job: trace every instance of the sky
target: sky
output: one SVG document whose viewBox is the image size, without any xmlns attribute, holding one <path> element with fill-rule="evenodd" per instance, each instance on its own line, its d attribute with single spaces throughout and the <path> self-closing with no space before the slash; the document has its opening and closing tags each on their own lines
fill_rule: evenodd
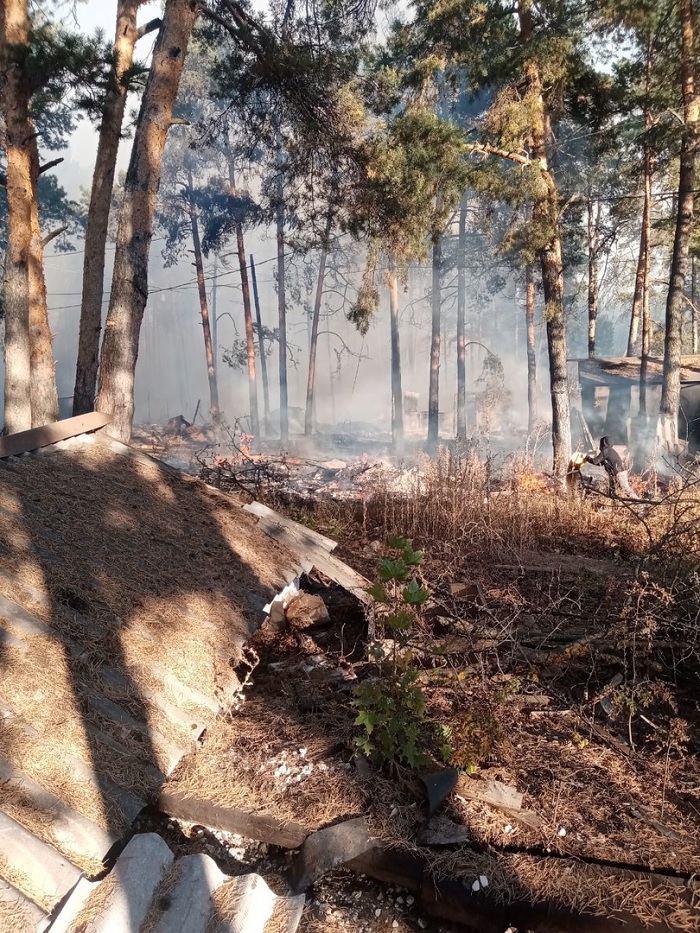
<svg viewBox="0 0 700 933">
<path fill-rule="evenodd" d="M 97 132 L 90 122 L 84 119 L 79 122 L 65 155 L 66 167 L 56 173 L 71 197 L 78 197 L 81 187 L 88 186 L 94 163 L 94 157 L 97 145 Z M 116 3 L 112 0 L 88 0 L 75 5 L 75 18 L 71 18 L 73 24 L 77 23 L 78 27 L 87 34 L 92 34 L 98 29 L 102 29 L 109 40 L 113 39 L 116 22 Z M 151 0 L 144 4 L 139 12 L 138 23 L 145 23 L 159 15 L 162 5 L 160 0 Z M 157 34 L 153 33 L 141 40 L 137 47 L 138 57 L 142 59 L 148 56 L 153 46 Z M 118 170 L 126 169 L 129 155 L 130 142 L 127 140 L 121 147 L 119 157 Z M 84 176 L 85 170 L 89 170 L 90 176 Z"/>
</svg>

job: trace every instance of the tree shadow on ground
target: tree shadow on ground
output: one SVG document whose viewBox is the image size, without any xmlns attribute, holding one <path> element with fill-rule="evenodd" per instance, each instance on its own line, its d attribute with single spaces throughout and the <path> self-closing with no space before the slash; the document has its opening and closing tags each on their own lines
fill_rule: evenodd
<svg viewBox="0 0 700 933">
<path fill-rule="evenodd" d="M 155 802 L 166 777 L 181 758 L 195 750 L 197 736 L 212 725 L 219 709 L 226 709 L 237 686 L 235 670 L 241 659 L 243 644 L 262 619 L 262 607 L 284 584 L 284 572 L 293 566 L 292 558 L 257 531 L 254 520 L 236 506 L 208 496 L 201 485 L 163 472 L 155 463 L 120 455 L 93 441 L 4 462 L 0 475 L 3 491 L 0 537 L 3 559 L 2 593 L 36 617 L 37 633 L 20 633 L 23 640 L 0 641 L 1 700 L 14 715 L 2 721 L 0 755 L 98 828 L 102 837 L 122 847 L 143 804 Z M 45 841 L 57 843 L 46 817 L 26 795 L 1 795 L 0 806 Z M 99 872 L 98 854 L 73 852 L 63 851 L 91 875 Z M 11 619 L 0 631 L 14 633 Z"/>
</svg>

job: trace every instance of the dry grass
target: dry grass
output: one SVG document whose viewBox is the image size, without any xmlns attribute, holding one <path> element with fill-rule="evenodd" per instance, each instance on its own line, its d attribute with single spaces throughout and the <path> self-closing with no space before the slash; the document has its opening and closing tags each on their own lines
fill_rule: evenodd
<svg viewBox="0 0 700 933">
<path fill-rule="evenodd" d="M 35 928 L 35 920 L 30 911 L 21 900 L 12 901 L 0 899 L 0 929 L 5 933 L 27 933 Z"/>
<path fill-rule="evenodd" d="M 101 827 L 118 833 L 129 828 L 106 784 L 107 780 L 145 800 L 155 799 L 161 778 L 193 743 L 195 719 L 205 728 L 215 720 L 214 710 L 228 705 L 237 682 L 234 672 L 249 632 L 261 619 L 260 608 L 283 583 L 283 573 L 295 560 L 258 531 L 255 520 L 223 497 L 211 497 L 200 484 L 165 475 L 158 467 L 119 456 L 94 443 L 74 451 L 25 458 L 11 470 L 2 470 L 3 503 L 0 509 L 0 544 L 3 556 L 0 592 L 29 611 L 48 627 L 47 635 L 26 636 L 7 618 L 2 626 L 20 638 L 26 650 L 8 644 L 0 647 L 0 701 L 13 713 L 0 722 L 0 754 L 65 803 Z M 4 801 L 20 822 L 47 842 L 55 842 L 41 812 L 5 793 Z M 97 709 L 93 697 L 107 697 L 141 725 L 120 724 Z M 96 867 L 84 854 L 64 853 L 88 872 Z M 177 706 L 189 717 L 180 723 L 158 698 Z"/>
<path fill-rule="evenodd" d="M 341 534 L 341 552 L 354 567 L 373 580 L 379 555 L 373 545 L 396 533 L 408 536 L 427 553 L 420 571 L 436 597 L 431 616 L 415 637 L 428 651 L 418 655 L 432 716 L 453 726 L 463 711 L 483 708 L 494 721 L 478 762 L 480 776 L 510 783 L 526 794 L 524 806 L 540 815 L 540 827 L 535 830 L 487 806 L 453 798 L 448 815 L 467 826 L 474 841 L 495 851 L 493 893 L 557 902 L 571 909 L 606 913 L 629 910 L 646 922 L 661 920 L 684 930 L 697 929 L 698 907 L 672 882 L 657 885 L 642 876 L 626 877 L 613 884 L 603 869 L 578 868 L 577 857 L 664 868 L 691 874 L 700 871 L 700 823 L 696 803 L 700 772 L 692 737 L 697 710 L 687 677 L 696 678 L 700 659 L 700 582 L 692 569 L 700 554 L 700 498 L 693 482 L 664 493 L 663 504 L 626 506 L 603 498 L 566 497 L 550 481 L 518 463 L 497 477 L 477 458 L 456 459 L 445 453 L 409 475 L 410 491 L 378 485 L 362 499 L 295 505 L 292 513 L 326 534 Z M 351 782 L 366 798 L 373 834 L 410 848 L 421 816 L 414 805 L 421 793 L 375 776 L 365 784 L 356 775 Z M 483 857 L 463 850 L 435 861 L 444 872 L 473 872 Z M 604 717 L 595 697 L 618 671 L 624 677 L 611 720 Z M 464 647 L 447 658 L 430 661 L 430 645 L 457 630 Z M 551 850 L 561 861 L 497 854 L 504 845 L 526 851 Z M 479 599 L 451 597 L 449 583 L 479 583 Z M 527 699 L 540 694 L 551 704 L 545 715 L 531 716 Z M 501 686 L 506 673 L 517 686 L 505 697 Z M 532 631 L 537 635 L 529 649 L 523 646 Z M 514 823 L 515 832 L 504 835 L 505 824 Z"/>
<path fill-rule="evenodd" d="M 89 894 L 82 908 L 72 922 L 67 933 L 87 933 L 92 923 L 100 917 L 121 886 L 117 873 L 112 872 L 95 885 L 93 890 Z"/>
<path fill-rule="evenodd" d="M 177 885 L 182 876 L 183 864 L 181 860 L 176 859 L 165 871 L 153 895 L 149 910 L 140 928 L 138 933 L 152 933 L 162 916 L 163 909 L 162 905 L 167 893 Z"/>
<path fill-rule="evenodd" d="M 40 890 L 31 876 L 18 868 L 0 851 L 0 875 L 3 879 L 48 913 L 52 908 L 54 902 L 53 898 L 47 897 L 44 892 Z"/>
<path fill-rule="evenodd" d="M 274 777 L 274 771 L 284 752 L 290 761 L 303 766 L 304 762 L 298 755 L 299 748 L 308 748 L 307 760 L 314 755 L 314 737 L 295 724 L 282 705 L 249 702 L 228 721 L 220 721 L 209 731 L 205 745 L 197 754 L 184 760 L 168 782 L 167 789 L 182 795 L 213 800 L 220 806 L 270 813 L 279 819 L 300 822 L 313 829 L 335 821 L 341 816 L 360 812 L 364 809 L 365 799 L 348 771 L 334 765 L 324 772 L 316 768 L 300 783 L 286 783 L 283 777 Z"/>
<path fill-rule="evenodd" d="M 698 895 L 696 882 L 687 886 L 672 879 L 646 878 L 583 863 L 577 860 L 548 860 L 517 854 L 512 855 L 494 852 L 486 855 L 462 849 L 431 858 L 431 869 L 436 877 L 463 877 L 468 886 L 481 875 L 488 877 L 488 894 L 499 903 L 511 903 L 523 899 L 536 903 L 549 903 L 583 914 L 609 916 L 627 912 L 645 924 L 664 924 L 680 933 L 694 933 L 698 928 Z"/>
<path fill-rule="evenodd" d="M 256 913 L 251 913 L 252 904 L 248 899 L 250 879 L 248 875 L 229 880 L 218 887 L 212 896 L 213 910 L 207 929 L 207 933 L 224 933 L 236 919 L 238 927 L 242 927 L 244 918 L 254 918 L 259 929 L 263 925 L 266 932 L 276 913 L 278 918 L 275 922 L 279 925 L 279 917 L 284 911 L 286 900 L 276 898 L 275 894 L 269 889 L 265 881 L 259 876 L 251 882 L 256 892 L 255 899 Z M 241 911 L 245 906 L 245 914 Z"/>
</svg>

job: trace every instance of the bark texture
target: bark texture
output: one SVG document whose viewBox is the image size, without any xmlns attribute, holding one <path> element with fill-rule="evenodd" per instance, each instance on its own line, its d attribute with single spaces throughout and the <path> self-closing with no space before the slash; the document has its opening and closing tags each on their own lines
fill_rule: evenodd
<svg viewBox="0 0 700 933">
<path fill-rule="evenodd" d="M 646 404 L 647 376 L 650 351 L 651 331 L 651 319 L 649 285 L 651 264 L 650 260 L 652 192 L 653 162 L 650 149 L 647 145 L 645 149 L 644 196 L 644 204 L 642 224 L 642 231 L 640 239 L 640 257 L 642 261 L 641 292 L 641 320 L 642 324 L 639 405 L 639 414 L 646 418 L 647 413 Z"/>
<path fill-rule="evenodd" d="M 10 432 L 57 421 L 58 405 L 52 337 L 49 326 L 44 267 L 44 246 L 39 221 L 37 188 L 40 171 L 37 135 L 31 111 L 31 86 L 24 68 L 24 55 L 29 39 L 29 16 L 27 0 L 8 0 L 0 6 L 0 46 L 2 111 L 6 127 L 8 234 L 5 273 L 6 305 L 6 343 L 5 428 Z"/>
<path fill-rule="evenodd" d="M 244 312 L 244 322 L 246 338 L 247 366 L 249 393 L 249 403 L 251 432 L 258 441 L 260 432 L 257 391 L 254 326 L 253 321 L 250 291 L 246 258 L 245 243 L 243 229 L 241 224 L 236 224 L 237 248 L 241 278 L 241 283 Z"/>
<path fill-rule="evenodd" d="M 137 11 L 143 0 L 118 0 L 116 28 L 113 50 L 113 66 L 107 87 L 99 132 L 86 229 L 78 350 L 72 414 L 77 415 L 93 410 L 95 402 L 104 286 L 104 269 L 109 217 L 120 138 L 128 88 L 127 75 L 133 64 L 134 50 L 138 35 L 137 22 Z"/>
<path fill-rule="evenodd" d="M 10 46 L 26 45 L 28 38 L 28 9 L 26 0 L 8 0 L 0 6 L 0 101 L 6 126 L 5 141 L 7 172 L 8 240 L 4 270 L 5 308 L 5 430 L 11 433 L 31 428 L 29 315 L 29 267 L 31 252 L 31 230 L 32 172 L 30 152 L 25 141 L 30 120 L 28 90 L 21 66 Z"/>
<path fill-rule="evenodd" d="M 214 424 L 219 425 L 221 420 L 217 376 L 212 335 L 212 330 L 206 288 L 198 215 L 193 199 L 194 185 L 192 173 L 189 172 L 187 197 L 192 236 L 196 275 L 200 305 L 208 380 L 210 396 L 210 411 Z"/>
<path fill-rule="evenodd" d="M 464 194 L 460 202 L 458 248 L 457 322 L 457 439 L 466 439 L 466 334 L 465 330 L 466 310 L 466 233 L 467 199 Z"/>
<path fill-rule="evenodd" d="M 663 380 L 659 420 L 659 433 L 663 445 L 673 450 L 678 442 L 678 420 L 681 384 L 680 377 L 682 342 L 682 324 L 690 242 L 693 226 L 694 204 L 695 164 L 698 146 L 698 121 L 700 114 L 700 99 L 696 91 L 695 43 L 694 34 L 694 13 L 692 0 L 679 0 L 678 9 L 681 31 L 681 72 L 684 109 L 684 127 L 681 145 L 676 224 L 666 308 L 666 321 Z"/>
<path fill-rule="evenodd" d="M 643 163 L 644 195 L 638 259 L 635 277 L 635 283 L 628 341 L 627 356 L 636 356 L 640 349 L 640 326 L 643 331 L 643 305 L 648 284 L 650 256 L 651 202 L 651 187 L 653 168 L 653 159 L 650 146 L 646 141 L 643 148 Z M 646 94 L 649 95 L 651 87 L 654 46 L 654 36 L 650 34 L 647 41 L 646 52 L 646 75 L 645 86 Z M 644 115 L 645 134 L 652 128 L 652 116 L 649 108 L 645 106 Z"/>
<path fill-rule="evenodd" d="M 534 270 L 532 266 L 528 265 L 525 270 L 526 278 L 526 331 L 527 353 L 527 386 L 528 408 L 528 433 L 533 433 L 537 420 L 537 379 L 535 327 L 535 289 Z"/>
<path fill-rule="evenodd" d="M 286 444 L 289 434 L 287 355 L 286 306 L 285 271 L 285 224 L 284 187 L 281 171 L 277 183 L 276 227 L 277 249 L 279 348 L 280 421 L 280 441 Z"/>
<path fill-rule="evenodd" d="M 134 379 L 138 353 L 140 330 L 148 295 L 148 263 L 163 152 L 172 118 L 172 113 L 198 8 L 194 0 L 167 0 L 137 123 L 120 214 L 109 308 L 100 360 L 100 376 L 96 409 L 112 416 L 110 432 L 122 441 L 129 441 L 134 411 Z"/>
<path fill-rule="evenodd" d="M 594 359 L 596 354 L 596 337 L 599 297 L 599 256 L 598 225 L 600 217 L 600 202 L 595 202 L 589 197 L 587 208 L 588 218 L 588 318 L 588 359 Z"/>
<path fill-rule="evenodd" d="M 398 271 L 393 265 L 389 273 L 390 321 L 392 406 L 392 437 L 394 453 L 399 456 L 403 455 L 404 445 L 403 400 L 399 324 L 399 298 Z"/>
<path fill-rule="evenodd" d="M 253 254 L 250 254 L 250 264 L 252 284 L 256 316 L 256 324 L 258 336 L 258 344 L 263 392 L 264 418 L 264 429 L 266 434 L 268 429 L 270 412 L 269 385 L 267 367 L 267 360 L 265 351 L 263 327 L 262 323 L 256 273 Z"/>
<path fill-rule="evenodd" d="M 441 297 L 442 275 L 442 237 L 437 237 L 434 242 L 432 253 L 432 314 L 428 414 L 428 446 L 433 448 L 437 445 L 439 434 L 439 383 L 441 340 Z"/>
<path fill-rule="evenodd" d="M 319 267 L 315 297 L 312 320 L 309 350 L 309 361 L 307 385 L 304 434 L 311 435 L 313 428 L 313 413 L 318 335 L 322 299 L 328 248 L 332 222 L 332 215 L 330 211 L 327 216 L 319 263 Z"/>
<path fill-rule="evenodd" d="M 249 412 L 251 433 L 258 441 L 260 432 L 259 423 L 256 374 L 255 344 L 250 289 L 246 259 L 245 243 L 243 225 L 238 221 L 235 225 L 236 238 L 244 313 L 244 325 L 246 340 L 247 369 L 249 390 Z M 234 164 L 230 161 L 228 167 L 231 193 L 235 194 L 236 190 Z"/>
<path fill-rule="evenodd" d="M 565 476 L 570 458 L 571 444 L 570 409 L 568 393 L 567 350 L 563 302 L 563 274 L 559 208 L 559 195 L 555 179 L 549 164 L 548 151 L 551 135 L 549 116 L 545 103 L 541 75 L 536 62 L 530 59 L 525 62 L 525 78 L 531 113 L 530 144 L 532 160 L 538 164 L 540 175 L 533 205 L 533 222 L 538 229 L 548 231 L 548 240 L 539 252 L 542 278 L 549 363 L 552 418 L 553 471 L 556 476 Z M 522 43 L 527 47 L 533 35 L 531 0 L 520 0 L 518 11 Z"/>
</svg>

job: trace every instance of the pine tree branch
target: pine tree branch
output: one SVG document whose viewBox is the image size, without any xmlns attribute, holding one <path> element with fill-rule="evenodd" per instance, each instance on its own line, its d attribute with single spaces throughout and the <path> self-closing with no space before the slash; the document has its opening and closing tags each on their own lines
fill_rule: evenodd
<svg viewBox="0 0 700 933">
<path fill-rule="evenodd" d="M 162 19 L 157 17 L 137 28 L 136 42 L 148 34 L 159 29 L 162 24 Z"/>
<path fill-rule="evenodd" d="M 42 240 L 42 247 L 45 248 L 51 241 L 59 236 L 63 233 L 68 230 L 68 225 L 63 225 L 45 236 Z"/>
<path fill-rule="evenodd" d="M 51 169 L 64 161 L 64 157 L 60 157 L 46 163 L 39 168 L 39 173 L 40 175 Z"/>
<path fill-rule="evenodd" d="M 39 172 L 40 175 L 64 161 L 64 157 L 59 157 L 39 167 Z M 5 173 L 0 173 L 0 187 L 7 187 L 7 177 Z"/>
<path fill-rule="evenodd" d="M 530 157 L 519 152 L 510 151 L 487 143 L 469 143 L 464 146 L 468 151 L 485 155 L 496 155 L 500 157 L 524 166 L 536 166 L 543 167 L 540 160 L 532 160 Z"/>
</svg>

